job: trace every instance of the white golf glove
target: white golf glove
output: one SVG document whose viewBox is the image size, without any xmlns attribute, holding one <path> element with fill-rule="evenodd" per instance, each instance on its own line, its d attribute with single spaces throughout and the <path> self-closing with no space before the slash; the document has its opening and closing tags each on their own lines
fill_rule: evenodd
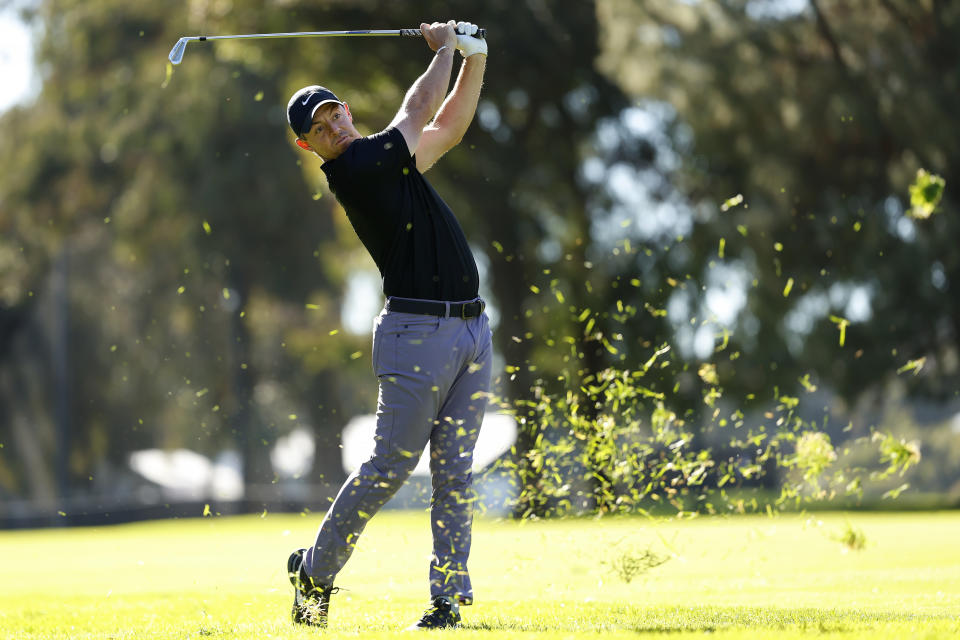
<svg viewBox="0 0 960 640">
<path fill-rule="evenodd" d="M 457 48 L 465 58 L 478 54 L 487 55 L 488 48 L 486 40 L 482 38 L 474 37 L 478 30 L 477 25 L 467 22 L 458 22 L 455 28 L 457 35 Z"/>
</svg>

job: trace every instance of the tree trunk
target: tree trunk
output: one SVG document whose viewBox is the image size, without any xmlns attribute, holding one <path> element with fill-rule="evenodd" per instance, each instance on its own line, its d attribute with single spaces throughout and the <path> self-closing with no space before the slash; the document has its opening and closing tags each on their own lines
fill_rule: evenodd
<svg viewBox="0 0 960 640">
<path fill-rule="evenodd" d="M 231 346 L 233 357 L 234 410 L 231 419 L 231 427 L 243 460 L 243 480 L 246 505 L 250 511 L 260 511 L 271 498 L 274 475 L 269 455 L 272 441 L 259 419 L 254 399 L 256 382 L 250 333 L 243 315 L 244 306 L 249 299 L 249 280 L 235 268 L 230 271 L 230 280 L 233 291 L 231 295 L 237 297 L 231 310 Z"/>
<path fill-rule="evenodd" d="M 313 467 L 310 474 L 311 483 L 317 490 L 317 495 L 311 495 L 310 499 L 326 505 L 326 498 L 334 496 L 346 478 L 342 457 L 342 429 L 346 426 L 337 388 L 337 377 L 335 371 L 325 370 L 316 375 L 312 384 L 311 403 L 311 421 L 314 426 L 315 453 Z M 319 398 L 324 398 L 326 403 L 321 409 L 314 401 Z"/>
</svg>

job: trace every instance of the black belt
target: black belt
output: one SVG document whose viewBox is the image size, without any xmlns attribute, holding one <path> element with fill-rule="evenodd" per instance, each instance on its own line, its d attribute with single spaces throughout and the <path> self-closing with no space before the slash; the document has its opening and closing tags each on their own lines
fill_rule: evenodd
<svg viewBox="0 0 960 640">
<path fill-rule="evenodd" d="M 453 317 L 465 319 L 480 316 L 485 308 L 485 302 L 481 299 L 476 301 L 461 303 L 438 301 L 415 300 L 402 298 L 388 298 L 386 306 L 387 310 L 408 313 L 431 315 L 442 317 Z"/>
</svg>

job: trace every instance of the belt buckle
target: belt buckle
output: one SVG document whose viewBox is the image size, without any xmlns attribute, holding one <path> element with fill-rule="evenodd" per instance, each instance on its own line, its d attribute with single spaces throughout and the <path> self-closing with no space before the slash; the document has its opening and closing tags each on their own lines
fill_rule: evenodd
<svg viewBox="0 0 960 640">
<path fill-rule="evenodd" d="M 485 308 L 485 303 L 482 299 L 477 301 L 462 304 L 461 306 L 460 315 L 461 319 L 466 320 L 467 318 L 466 314 L 468 305 L 478 304 L 480 309 L 476 316 L 477 317 L 482 314 Z"/>
</svg>

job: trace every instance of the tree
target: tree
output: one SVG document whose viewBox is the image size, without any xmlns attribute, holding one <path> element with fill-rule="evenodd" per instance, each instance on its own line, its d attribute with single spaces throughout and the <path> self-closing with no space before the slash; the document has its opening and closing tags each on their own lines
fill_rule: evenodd
<svg viewBox="0 0 960 640">
<path fill-rule="evenodd" d="M 672 113 L 672 145 L 684 151 L 672 183 L 689 205 L 691 228 L 681 269 L 691 280 L 688 316 L 708 316 L 710 291 L 724 279 L 742 280 L 744 303 L 727 326 L 734 361 L 718 359 L 724 387 L 738 395 L 768 398 L 770 387 L 799 388 L 798 379 L 809 373 L 849 399 L 886 381 L 906 364 L 926 358 L 924 372 L 910 381 L 914 393 L 946 399 L 956 391 L 960 309 L 950 292 L 960 277 L 960 261 L 952 247 L 956 233 L 956 145 L 945 144 L 957 134 L 958 92 L 954 88 L 960 11 L 948 3 L 811 1 L 803 11 L 778 14 L 776 4 L 735 0 L 696 4 L 654 0 L 612 0 L 603 3 L 606 48 L 599 65 L 644 104 L 665 105 Z M 937 214 L 924 222 L 909 218 L 908 190 L 921 167 L 944 177 L 948 186 Z"/>
<path fill-rule="evenodd" d="M 606 274 L 591 278 L 585 271 L 591 260 L 604 259 L 594 239 L 592 197 L 595 187 L 580 176 L 585 160 L 606 154 L 648 165 L 652 148 L 623 126 L 615 126 L 618 142 L 601 149 L 597 131 L 617 121 L 628 100 L 619 88 L 596 71 L 593 60 L 599 51 L 596 8 L 593 2 L 578 2 L 557 13 L 541 2 L 495 2 L 451 8 L 448 3 L 307 3 L 291 5 L 289 16 L 303 29 L 333 24 L 345 28 L 369 27 L 371 14 L 386 25 L 416 25 L 428 18 L 458 14 L 488 28 L 491 50 L 477 121 L 461 142 L 428 175 L 456 211 L 476 249 L 486 253 L 493 296 L 499 316 L 494 343 L 508 366 L 497 387 L 508 402 L 528 400 L 542 384 L 554 391 L 559 376 L 574 383 L 595 374 L 613 359 L 596 334 L 585 335 L 575 319 L 589 308 L 604 329 L 617 297 L 598 302 L 600 291 L 609 290 Z M 316 81 L 331 88 L 349 103 L 362 132 L 388 123 L 410 83 L 421 73 L 429 57 L 423 45 L 386 37 L 357 44 L 348 40 L 324 42 L 321 56 L 313 43 L 275 49 L 295 71 L 291 88 Z M 516 461 L 523 468 L 542 428 L 531 420 L 517 442 Z M 572 355 L 565 352 L 563 338 L 577 335 Z M 318 66 L 303 70 L 302 59 L 319 60 Z"/>
<path fill-rule="evenodd" d="M 158 71 L 179 27 L 169 24 L 170 9 L 110 2 L 80 3 L 67 0 L 40 3 L 33 18 L 46 26 L 37 57 L 46 74 L 38 103 L 3 116 L 4 138 L 24 151 L 4 160 L 4 223 L 16 231 L 3 238 L 3 253 L 15 259 L 4 273 L 5 345 L 18 340 L 12 329 L 39 320 L 31 316 L 32 300 L 51 297 L 45 275 L 62 256 L 69 255 L 69 346 L 61 362 L 70 378 L 69 492 L 78 493 L 93 485 L 107 491 L 103 462 L 120 467 L 131 449 L 146 446 L 187 446 L 209 453 L 234 443 L 245 453 L 245 478 L 249 486 L 268 484 L 274 479 L 266 454 L 273 440 L 288 425 L 256 414 L 269 411 L 255 402 L 257 385 L 275 374 L 295 375 L 293 369 L 274 369 L 275 361 L 302 358 L 284 351 L 283 340 L 260 347 L 251 316 L 262 312 L 291 327 L 304 324 L 310 297 L 325 298 L 324 324 L 338 324 L 340 285 L 328 279 L 325 267 L 337 252 L 331 203 L 316 201 L 274 114 L 286 91 L 269 72 L 196 55 L 165 82 Z M 40 389 L 49 372 L 25 378 L 26 371 L 44 371 L 51 349 L 20 350 L 19 358 L 3 363 L 12 383 L 5 390 L 12 411 L 31 411 L 30 423 L 53 425 L 57 392 L 35 391 L 50 401 L 25 406 L 17 385 Z M 55 469 L 56 439 L 39 432 L 2 456 L 14 459 L 33 450 L 49 471 Z M 318 431 L 340 433 L 318 406 L 339 404 L 336 387 L 324 390 L 304 405 Z M 24 466 L 9 462 L 8 491 L 23 492 Z M 330 479 L 342 474 L 335 448 L 323 449 Z M 34 338 L 41 348 L 50 337 Z M 347 358 L 337 365 L 352 371 Z"/>
</svg>

